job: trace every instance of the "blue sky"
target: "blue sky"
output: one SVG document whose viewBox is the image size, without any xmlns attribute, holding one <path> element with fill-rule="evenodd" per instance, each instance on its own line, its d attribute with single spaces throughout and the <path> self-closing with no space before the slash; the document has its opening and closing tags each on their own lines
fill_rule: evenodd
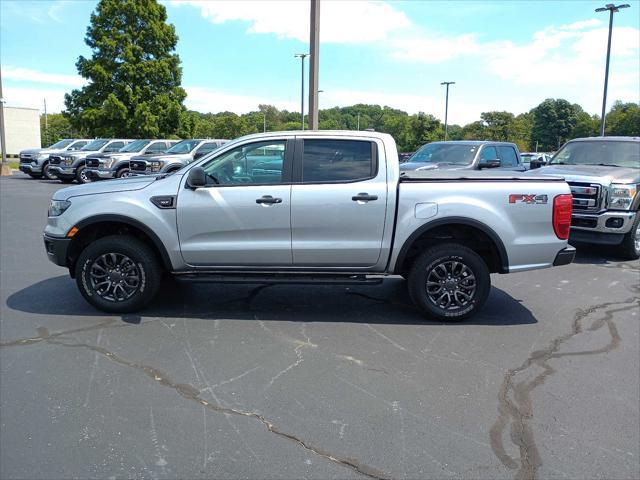
<svg viewBox="0 0 640 480">
<path fill-rule="evenodd" d="M 390 1 L 385 2 L 321 0 L 320 107 L 342 106 L 361 102 L 382 104 L 412 112 L 423 111 L 444 118 L 444 89 L 439 82 L 455 81 L 450 94 L 449 122 L 462 124 L 477 120 L 482 111 L 507 110 L 517 114 L 528 110 L 546 98 L 564 98 L 581 105 L 591 113 L 599 113 L 605 61 L 608 16 L 593 10 L 606 2 L 578 1 Z M 256 109 L 260 102 L 298 111 L 300 94 L 300 61 L 292 55 L 308 51 L 308 2 L 304 0 L 272 1 L 167 1 L 163 2 L 180 38 L 176 49 L 182 60 L 183 84 L 188 93 L 187 107 L 204 112 L 228 110 L 240 113 Z M 40 107 L 46 97 L 49 111 L 61 111 L 64 93 L 83 84 L 74 67 L 78 56 L 91 54 L 83 41 L 89 17 L 97 2 L 87 0 L 55 1 L 0 0 L 0 59 L 5 99 L 8 105 Z M 640 1 L 615 15 L 609 99 L 640 102 Z"/>
</svg>

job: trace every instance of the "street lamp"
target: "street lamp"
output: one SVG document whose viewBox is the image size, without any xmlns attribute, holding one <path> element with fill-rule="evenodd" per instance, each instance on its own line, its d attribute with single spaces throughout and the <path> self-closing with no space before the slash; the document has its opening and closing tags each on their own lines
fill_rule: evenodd
<svg viewBox="0 0 640 480">
<path fill-rule="evenodd" d="M 446 85 L 446 94 L 445 115 L 445 138 L 444 136 L 445 141 L 447 140 L 448 128 L 448 101 L 449 89 L 449 85 L 454 84 L 456 83 L 454 82 L 441 82 L 441 85 Z"/>
<path fill-rule="evenodd" d="M 311 55 L 307 53 L 294 54 L 294 58 L 301 58 L 301 130 L 304 130 L 304 61 L 307 56 Z"/>
<path fill-rule="evenodd" d="M 610 16 L 609 21 L 609 25 L 608 40 L 606 62 L 604 86 L 601 121 L 600 126 L 600 136 L 605 136 L 605 124 L 606 102 L 607 94 L 610 57 L 611 42 L 612 34 L 613 14 L 623 8 L 629 8 L 630 4 L 613 5 L 615 4 L 606 4 L 605 7 L 595 9 L 595 12 L 600 12 L 609 11 Z"/>
</svg>

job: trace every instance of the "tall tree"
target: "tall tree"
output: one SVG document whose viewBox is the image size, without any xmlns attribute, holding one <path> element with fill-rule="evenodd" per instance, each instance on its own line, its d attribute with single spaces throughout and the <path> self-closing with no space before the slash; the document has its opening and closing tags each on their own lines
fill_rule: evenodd
<svg viewBox="0 0 640 480">
<path fill-rule="evenodd" d="M 532 112 L 533 118 L 531 137 L 531 144 L 538 143 L 539 150 L 543 151 L 548 150 L 555 150 L 562 144 L 571 138 L 571 133 L 578 122 L 578 116 L 582 112 L 582 108 L 576 104 L 570 104 L 567 100 L 561 99 L 547 99 L 530 111 Z"/>
<path fill-rule="evenodd" d="M 634 103 L 623 103 L 619 101 L 615 102 L 611 110 L 606 116 L 605 126 L 607 135 L 634 136 L 640 136 L 640 104 Z"/>
<path fill-rule="evenodd" d="M 75 90 L 65 96 L 66 112 L 75 128 L 86 127 L 93 135 L 106 136 L 143 137 L 167 137 L 177 132 L 184 109 L 182 103 L 187 93 L 180 87 L 181 79 L 180 59 L 174 52 L 178 39 L 173 25 L 167 23 L 166 9 L 155 0 L 101 0 L 92 14 L 84 42 L 92 49 L 91 59 L 80 56 L 76 64 L 78 72 L 90 82 L 79 90 Z"/>
<path fill-rule="evenodd" d="M 511 137 L 513 136 L 514 124 L 515 117 L 512 113 L 504 111 L 493 111 L 489 112 L 483 112 L 481 115 L 481 119 L 485 122 L 488 138 L 495 141 L 511 141 Z"/>
</svg>

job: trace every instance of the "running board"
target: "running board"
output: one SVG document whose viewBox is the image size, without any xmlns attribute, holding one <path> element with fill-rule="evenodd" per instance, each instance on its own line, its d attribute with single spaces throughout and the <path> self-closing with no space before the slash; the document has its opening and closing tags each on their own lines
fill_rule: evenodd
<svg viewBox="0 0 640 480">
<path fill-rule="evenodd" d="M 357 284 L 374 285 L 381 284 L 383 280 L 381 276 L 371 277 L 364 275 L 330 275 L 281 274 L 227 274 L 191 273 L 175 274 L 174 278 L 179 281 L 203 283 L 261 284 L 304 284 L 327 285 L 350 285 Z"/>
</svg>

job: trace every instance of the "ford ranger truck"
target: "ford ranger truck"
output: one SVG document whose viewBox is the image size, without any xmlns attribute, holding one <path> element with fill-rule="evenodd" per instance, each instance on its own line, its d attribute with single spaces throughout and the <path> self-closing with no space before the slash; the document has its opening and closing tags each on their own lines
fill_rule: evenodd
<svg viewBox="0 0 640 480">
<path fill-rule="evenodd" d="M 165 154 L 148 157 L 137 156 L 130 159 L 130 171 L 131 175 L 146 175 L 162 173 L 171 173 L 194 161 L 203 157 L 229 141 L 222 139 L 190 139 L 181 141 L 169 149 Z"/>
<path fill-rule="evenodd" d="M 46 148 L 42 148 L 26 150 L 20 152 L 20 157 L 19 170 L 29 175 L 33 178 L 39 178 L 43 177 L 48 180 L 52 180 L 56 178 L 49 168 L 49 161 L 50 155 L 61 154 L 78 150 L 91 141 L 88 139 L 64 139 Z"/>
<path fill-rule="evenodd" d="M 627 259 L 640 259 L 640 167 L 640 137 L 593 137 L 576 139 L 567 142 L 554 156 L 548 166 L 536 170 L 535 175 L 546 174 L 563 176 L 569 184 L 573 197 L 573 211 L 570 236 L 570 243 L 609 245 L 614 246 L 620 255 Z"/>
<path fill-rule="evenodd" d="M 139 310 L 153 300 L 165 272 L 185 281 L 264 283 L 377 284 L 387 275 L 403 275 L 413 301 L 428 318 L 454 322 L 470 317 L 482 307 L 490 291 L 490 273 L 509 273 L 569 264 L 576 250 L 568 244 L 572 202 L 569 187 L 561 177 L 518 176 L 511 172 L 442 171 L 399 173 L 397 147 L 391 135 L 372 132 L 332 131 L 295 131 L 257 134 L 239 138 L 176 172 L 93 183 L 62 189 L 53 194 L 44 231 L 45 250 L 51 262 L 67 268 L 85 299 L 99 310 L 122 313 Z"/>
<path fill-rule="evenodd" d="M 516 171 L 525 171 L 526 167 L 523 163 L 518 148 L 514 143 L 504 142 L 466 140 L 464 141 L 451 141 L 433 142 L 423 146 L 404 162 L 400 164 L 400 172 L 414 170 L 431 170 L 435 169 L 446 170 L 470 170 L 493 169 Z"/>
<path fill-rule="evenodd" d="M 165 152 L 178 141 L 168 140 L 160 140 L 140 139 L 130 143 L 116 153 L 99 153 L 86 156 L 87 176 L 92 181 L 105 179 L 118 178 L 129 176 L 129 162 L 132 157 L 139 155 L 157 155 Z"/>
<path fill-rule="evenodd" d="M 75 152 L 69 152 L 61 154 L 50 155 L 50 170 L 55 174 L 58 179 L 64 183 L 70 183 L 76 180 L 80 183 L 86 183 L 91 181 L 86 172 L 86 157 L 91 154 L 104 153 L 112 153 L 117 152 L 132 141 L 128 139 L 96 139 Z"/>
</svg>

